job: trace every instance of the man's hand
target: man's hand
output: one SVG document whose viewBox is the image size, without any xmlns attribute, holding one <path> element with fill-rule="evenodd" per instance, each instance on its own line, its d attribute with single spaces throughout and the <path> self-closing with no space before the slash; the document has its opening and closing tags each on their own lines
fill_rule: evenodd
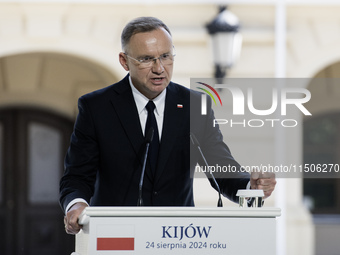
<svg viewBox="0 0 340 255">
<path fill-rule="evenodd" d="M 276 183 L 275 174 L 269 172 L 263 173 L 259 171 L 253 171 L 251 174 L 250 179 L 250 183 L 251 189 L 262 189 L 264 192 L 264 198 L 265 198 L 269 197 L 272 193 L 275 187 Z"/>
<path fill-rule="evenodd" d="M 82 226 L 78 224 L 78 219 L 83 210 L 88 206 L 87 204 L 80 202 L 76 203 L 69 209 L 69 210 L 64 218 L 65 229 L 66 233 L 75 235 L 76 234 L 79 232 L 82 227 Z"/>
</svg>

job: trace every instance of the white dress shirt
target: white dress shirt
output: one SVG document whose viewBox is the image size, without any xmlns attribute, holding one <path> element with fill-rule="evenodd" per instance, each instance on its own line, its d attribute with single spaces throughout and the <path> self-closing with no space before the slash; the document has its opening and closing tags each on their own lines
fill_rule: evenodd
<svg viewBox="0 0 340 255">
<path fill-rule="evenodd" d="M 145 136 L 145 127 L 148 113 L 146 107 L 145 108 L 146 105 L 149 101 L 149 99 L 136 89 L 134 85 L 132 83 L 131 78 L 129 75 L 129 80 L 133 95 L 135 103 L 136 103 L 137 109 L 139 115 L 142 131 Z M 163 125 L 164 113 L 165 105 L 166 89 L 164 89 L 156 98 L 152 100 L 154 103 L 156 107 L 154 111 L 159 133 L 159 138 L 161 141 L 161 137 Z"/>
</svg>

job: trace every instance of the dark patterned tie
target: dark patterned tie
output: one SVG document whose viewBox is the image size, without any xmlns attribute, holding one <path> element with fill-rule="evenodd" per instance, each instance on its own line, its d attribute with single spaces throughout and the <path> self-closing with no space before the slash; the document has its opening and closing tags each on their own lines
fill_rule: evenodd
<svg viewBox="0 0 340 255">
<path fill-rule="evenodd" d="M 159 137 L 158 128 L 154 112 L 155 106 L 154 102 L 153 101 L 149 101 L 146 106 L 148 113 L 145 129 L 145 134 L 147 134 L 150 128 L 154 128 L 154 133 L 152 141 L 150 145 L 149 152 L 148 156 L 151 167 L 152 173 L 155 174 L 157 163 L 159 147 Z"/>
</svg>

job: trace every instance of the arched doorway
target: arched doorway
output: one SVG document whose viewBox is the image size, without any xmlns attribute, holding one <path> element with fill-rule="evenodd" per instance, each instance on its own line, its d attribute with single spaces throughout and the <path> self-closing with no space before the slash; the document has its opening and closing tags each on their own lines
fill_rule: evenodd
<svg viewBox="0 0 340 255">
<path fill-rule="evenodd" d="M 0 224 L 1 228 L 0 239 L 0 254 L 11 255 L 69 255 L 74 249 L 74 237 L 66 234 L 64 230 L 63 219 L 63 213 L 58 203 L 59 189 L 59 181 L 63 172 L 63 160 L 68 147 L 73 125 L 77 112 L 77 101 L 78 97 L 90 91 L 104 87 L 113 83 L 116 79 L 112 73 L 96 62 L 77 56 L 52 52 L 29 52 L 0 58 Z"/>
<path fill-rule="evenodd" d="M 304 119 L 303 135 L 303 160 L 305 164 L 316 164 L 327 165 L 327 172 L 333 163 L 333 171 L 339 168 L 340 162 L 340 92 L 339 88 L 340 78 L 340 61 L 327 67 L 322 70 L 313 78 L 308 86 L 312 96 L 311 100 L 307 103 L 306 107 L 310 110 L 313 116 Z M 315 174 L 313 178 L 304 178 L 303 183 L 303 190 L 306 203 L 313 215 L 315 234 L 315 254 L 334 254 L 334 252 L 340 250 L 340 245 L 338 236 L 340 235 L 340 182 L 339 173 L 333 173 L 332 177 L 329 173 L 326 177 L 321 173 Z"/>
<path fill-rule="evenodd" d="M 0 249 L 2 254 L 11 255 L 69 254 L 74 250 L 74 237 L 65 234 L 63 226 L 63 214 L 58 203 L 58 193 L 59 181 L 63 171 L 63 160 L 72 130 L 73 122 L 52 113 L 34 109 L 0 109 L 0 223 L 2 227 L 0 235 Z"/>
<path fill-rule="evenodd" d="M 340 78 L 340 61 L 325 68 L 317 73 L 308 86 L 312 96 L 311 100 L 306 105 L 313 115 L 312 117 L 305 118 L 304 123 L 303 132 L 304 164 L 340 164 L 340 100 L 339 102 L 340 94 L 339 86 Z M 340 178 L 304 178 L 304 196 L 306 197 L 312 213 L 315 215 L 325 214 L 340 215 Z"/>
</svg>

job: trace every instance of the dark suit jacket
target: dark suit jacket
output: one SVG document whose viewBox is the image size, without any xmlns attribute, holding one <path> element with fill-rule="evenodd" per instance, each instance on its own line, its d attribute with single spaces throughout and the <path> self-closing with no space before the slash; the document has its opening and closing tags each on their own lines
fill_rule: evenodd
<svg viewBox="0 0 340 255">
<path fill-rule="evenodd" d="M 145 140 L 143 135 L 137 110 L 129 83 L 127 75 L 123 80 L 110 86 L 83 96 L 78 100 L 79 112 L 71 139 L 70 146 L 65 159 L 65 172 L 60 184 L 60 203 L 64 210 L 69 202 L 76 198 L 85 198 L 91 205 L 102 206 L 135 206 L 138 198 L 138 186 L 141 173 L 143 156 L 145 149 Z M 152 175 L 148 164 L 143 187 L 143 199 L 145 205 L 170 206 L 193 206 L 193 181 L 191 175 L 196 163 L 201 160 L 196 149 L 190 145 L 189 132 L 192 131 L 198 138 L 207 157 L 212 163 L 217 162 L 239 166 L 230 153 L 228 148 L 223 142 L 223 138 L 218 128 L 212 128 L 213 113 L 209 105 L 208 116 L 201 116 L 199 112 L 200 95 L 182 86 L 171 82 L 168 86 L 165 102 L 164 118 L 157 170 L 155 176 Z M 231 199 L 236 201 L 235 192 L 240 188 L 245 188 L 250 176 L 246 174 L 238 174 L 230 179 L 225 176 L 219 180 L 223 194 Z M 177 106 L 182 104 L 182 108 Z"/>
</svg>

